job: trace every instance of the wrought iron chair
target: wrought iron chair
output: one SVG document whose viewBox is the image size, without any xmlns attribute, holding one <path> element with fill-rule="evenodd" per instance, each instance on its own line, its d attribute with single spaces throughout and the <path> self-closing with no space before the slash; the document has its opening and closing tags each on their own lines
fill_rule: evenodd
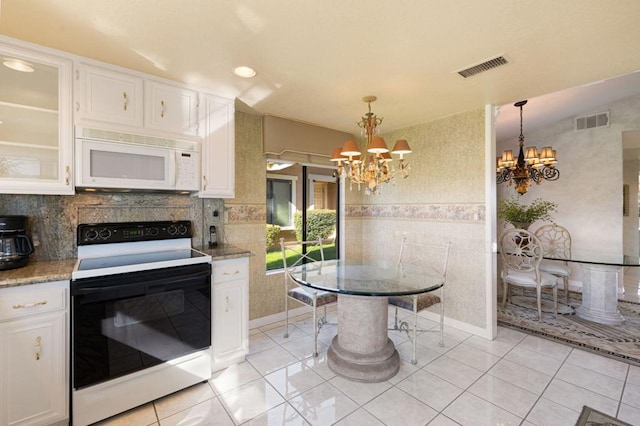
<svg viewBox="0 0 640 426">
<path fill-rule="evenodd" d="M 571 258 L 571 236 L 567 229 L 557 224 L 549 224 L 541 226 L 533 233 L 541 241 L 544 256 L 569 259 Z M 565 296 L 565 303 L 569 304 L 569 285 L 568 280 L 571 274 L 571 269 L 568 265 L 568 261 L 561 261 L 542 259 L 540 266 L 540 271 L 546 272 L 562 279 Z"/>
<path fill-rule="evenodd" d="M 555 277 L 549 273 L 540 271 L 540 264 L 542 260 L 542 245 L 539 239 L 532 233 L 523 229 L 509 229 L 503 233 L 499 240 L 499 249 L 503 263 L 501 275 L 503 283 L 503 308 L 510 297 L 509 292 L 509 285 L 532 288 L 536 288 L 538 319 L 542 320 L 541 293 L 543 287 L 552 288 L 554 303 L 554 314 L 557 315 L 557 282 Z"/>
<path fill-rule="evenodd" d="M 290 298 L 306 305 L 312 307 L 313 313 L 314 356 L 318 356 L 317 343 L 317 338 L 320 330 L 324 325 L 328 324 L 326 306 L 337 302 L 337 295 L 329 292 L 316 290 L 299 285 L 289 278 L 289 269 L 303 263 L 307 263 L 320 261 L 324 261 L 324 251 L 321 237 L 317 240 L 297 242 L 285 242 L 284 238 L 280 238 L 280 243 L 283 260 L 285 292 L 285 338 L 289 337 L 288 329 L 289 324 L 288 311 Z M 289 266 L 287 262 L 287 256 L 292 254 L 298 258 Z M 317 307 L 323 307 L 324 311 L 321 318 L 317 318 Z M 320 259 L 316 259 L 311 256 L 312 251 L 319 254 Z M 304 245 L 307 250 L 302 250 Z M 317 252 L 313 248 L 318 248 Z"/>
<path fill-rule="evenodd" d="M 395 307 L 394 326 L 392 330 L 411 332 L 412 348 L 412 364 L 417 364 L 416 353 L 417 332 L 426 330 L 418 330 L 417 320 L 419 312 L 440 302 L 440 340 L 439 345 L 444 347 L 444 295 L 449 254 L 451 243 L 437 244 L 408 243 L 405 236 L 402 240 L 398 262 L 398 268 L 429 273 L 434 272 L 443 276 L 444 281 L 439 290 L 439 295 L 435 294 L 437 290 L 416 295 L 406 296 L 389 296 L 389 304 Z M 413 311 L 413 323 L 410 329 L 407 321 L 399 321 L 398 314 L 398 308 Z"/>
</svg>

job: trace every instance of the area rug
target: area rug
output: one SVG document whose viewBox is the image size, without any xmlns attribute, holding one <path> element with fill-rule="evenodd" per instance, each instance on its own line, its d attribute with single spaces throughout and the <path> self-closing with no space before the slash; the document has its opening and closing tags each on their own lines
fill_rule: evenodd
<svg viewBox="0 0 640 426">
<path fill-rule="evenodd" d="M 579 418 L 575 426 L 594 426 L 598 425 L 607 426 L 632 426 L 632 425 L 591 408 L 584 405 Z"/>
<path fill-rule="evenodd" d="M 539 321 L 534 297 L 512 297 L 517 304 L 507 303 L 503 309 L 500 297 L 497 310 L 498 324 L 528 332 L 543 337 L 572 345 L 633 364 L 640 365 L 640 304 L 628 302 L 619 302 L 618 307 L 621 313 L 626 319 L 625 324 L 616 326 L 600 324 L 579 318 L 569 310 L 563 309 L 566 314 L 558 314 L 555 318 L 552 312 L 552 300 L 550 294 L 543 294 L 543 319 Z M 575 307 L 581 305 L 581 293 L 570 293 L 569 305 Z"/>
</svg>

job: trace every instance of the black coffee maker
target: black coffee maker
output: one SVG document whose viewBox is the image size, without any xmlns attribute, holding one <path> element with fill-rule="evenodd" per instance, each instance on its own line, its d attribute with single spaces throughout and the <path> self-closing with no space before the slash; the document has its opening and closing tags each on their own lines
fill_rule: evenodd
<svg viewBox="0 0 640 426">
<path fill-rule="evenodd" d="M 33 246 L 30 237 L 26 234 L 27 216 L 0 216 L 0 270 L 4 270 L 17 268 L 25 266 L 28 262 L 30 253 L 33 253 Z"/>
</svg>

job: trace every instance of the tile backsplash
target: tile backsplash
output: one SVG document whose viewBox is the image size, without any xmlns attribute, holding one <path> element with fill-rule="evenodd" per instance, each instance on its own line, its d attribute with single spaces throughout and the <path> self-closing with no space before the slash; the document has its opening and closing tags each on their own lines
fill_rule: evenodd
<svg viewBox="0 0 640 426">
<path fill-rule="evenodd" d="M 222 199 L 201 199 L 182 195 L 164 194 L 135 194 L 115 193 L 113 194 L 78 194 L 73 196 L 0 194 L 0 215 L 28 215 L 28 232 L 34 241 L 35 251 L 31 260 L 47 260 L 72 258 L 76 256 L 76 228 L 79 223 L 172 220 L 191 220 L 193 228 L 192 242 L 194 246 L 207 245 L 209 237 L 208 230 L 211 225 L 216 226 L 219 242 L 224 237 L 223 218 L 224 204 Z M 218 215 L 214 216 L 216 210 Z"/>
</svg>

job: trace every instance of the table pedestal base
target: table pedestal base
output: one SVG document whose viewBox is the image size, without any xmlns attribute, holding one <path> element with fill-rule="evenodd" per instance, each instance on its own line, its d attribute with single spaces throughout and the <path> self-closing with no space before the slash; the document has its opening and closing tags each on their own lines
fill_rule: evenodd
<svg viewBox="0 0 640 426">
<path fill-rule="evenodd" d="M 583 274 L 582 305 L 576 308 L 576 315 L 581 318 L 603 324 L 612 325 L 619 325 L 624 323 L 625 319 L 619 311 L 617 306 L 618 294 L 618 275 L 621 267 L 589 264 L 580 264 Z"/>
<path fill-rule="evenodd" d="M 352 380 L 366 382 L 378 382 L 386 380 L 392 377 L 398 372 L 400 364 L 399 354 L 387 334 L 388 326 L 388 297 L 356 296 L 338 294 L 338 333 L 334 338 L 327 354 L 329 367 L 337 374 Z"/>
</svg>

